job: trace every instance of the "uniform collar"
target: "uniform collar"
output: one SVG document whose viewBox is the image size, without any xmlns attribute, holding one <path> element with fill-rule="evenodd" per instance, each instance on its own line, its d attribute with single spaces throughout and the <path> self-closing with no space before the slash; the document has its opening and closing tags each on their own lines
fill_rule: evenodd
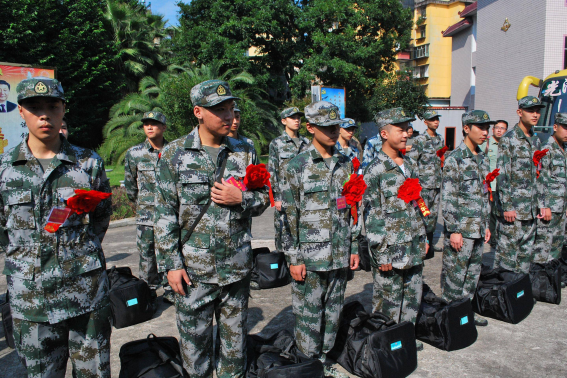
<svg viewBox="0 0 567 378">
<path fill-rule="evenodd" d="M 184 143 L 184 148 L 187 149 L 201 150 L 202 146 L 198 131 L 199 126 L 197 126 L 188 134 Z M 231 141 L 232 138 L 226 137 L 226 136 L 222 138 L 220 147 L 222 151 L 223 148 L 228 148 L 232 153 L 234 150 L 234 145 Z"/>
<path fill-rule="evenodd" d="M 430 136 L 426 128 L 426 130 L 423 135 L 427 138 L 425 139 L 431 139 L 435 138 L 440 137 L 440 133 L 439 135 L 435 130 L 435 136 Z"/>
<path fill-rule="evenodd" d="M 12 160 L 13 164 L 19 162 L 25 162 L 36 159 L 35 158 L 28 146 L 27 143 L 29 137 L 29 133 L 20 144 L 18 147 L 13 150 L 12 156 Z M 63 135 L 59 135 L 62 142 L 59 152 L 55 156 L 59 161 L 63 162 L 76 163 L 76 156 L 71 145 Z"/>
<path fill-rule="evenodd" d="M 528 139 L 525 134 L 519 126 L 518 122 L 514 127 L 514 132 L 517 138 L 519 138 Z M 533 126 L 529 132 L 530 137 L 531 139 L 534 135 L 534 133 Z"/>
<path fill-rule="evenodd" d="M 473 153 L 464 141 L 463 141 L 459 147 L 459 149 L 461 149 L 463 158 L 474 158 L 478 156 L 482 156 L 484 154 L 483 153 L 479 146 L 476 147 L 477 155 L 474 155 Z"/>
<path fill-rule="evenodd" d="M 149 151 L 151 152 L 155 150 L 154 148 L 149 141 L 150 140 L 146 138 L 145 142 L 144 143 L 144 148 Z M 168 143 L 168 142 L 164 137 L 163 144 L 162 150 Z"/>
<path fill-rule="evenodd" d="M 392 158 L 385 153 L 381 148 L 378 155 L 381 159 L 386 169 L 386 171 L 389 171 L 398 168 L 401 170 L 400 166 L 395 163 Z M 406 161 L 408 161 L 406 157 L 402 154 L 402 157 L 404 161 L 404 166 L 407 168 L 409 173 L 409 166 L 405 165 Z"/>
<path fill-rule="evenodd" d="M 324 160 L 322 159 L 324 159 L 321 154 L 315 147 L 312 143 L 308 148 L 307 153 L 308 151 L 313 160 L 318 159 Z M 341 155 L 336 146 L 334 148 L 333 146 L 332 157 L 333 161 L 337 161 Z"/>
</svg>

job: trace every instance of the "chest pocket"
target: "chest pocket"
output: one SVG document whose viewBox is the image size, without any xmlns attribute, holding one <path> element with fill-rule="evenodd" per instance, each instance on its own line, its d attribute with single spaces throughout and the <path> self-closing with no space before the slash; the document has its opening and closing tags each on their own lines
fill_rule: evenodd
<svg viewBox="0 0 567 378">
<path fill-rule="evenodd" d="M 477 171 L 473 170 L 469 170 L 467 171 L 463 171 L 463 177 L 460 190 L 464 196 L 470 197 L 478 194 L 478 190 L 480 189 L 479 184 L 479 176 Z"/>
<path fill-rule="evenodd" d="M 408 206 L 403 200 L 397 197 L 397 189 L 395 190 L 383 190 L 384 200 L 383 211 L 387 214 L 392 214 L 398 212 L 406 211 Z"/>
<path fill-rule="evenodd" d="M 210 197 L 210 188 L 208 175 L 204 172 L 193 170 L 179 171 L 181 188 L 179 195 L 181 204 L 206 204 Z"/>
<path fill-rule="evenodd" d="M 554 161 L 553 163 L 552 174 L 555 179 L 559 182 L 563 183 L 565 181 L 566 175 L 566 168 L 565 163 L 563 159 L 559 160 L 561 161 Z"/>
<path fill-rule="evenodd" d="M 11 190 L 2 194 L 8 215 L 6 226 L 9 229 L 35 229 L 36 221 L 35 223 L 32 190 Z"/>
<path fill-rule="evenodd" d="M 140 162 L 137 166 L 138 174 L 139 178 L 138 179 L 138 190 L 144 190 L 143 186 L 145 183 L 150 184 L 155 184 L 155 167 L 153 163 L 149 162 Z"/>
<path fill-rule="evenodd" d="M 81 215 L 73 213 L 69 217 L 65 223 L 60 227 L 63 228 L 75 226 L 87 224 L 89 223 L 89 214 L 81 214 Z M 64 187 L 56 189 L 56 198 L 57 202 L 56 206 L 63 206 L 65 201 L 75 195 L 74 189 L 80 189 L 78 188 L 67 187 Z"/>
<path fill-rule="evenodd" d="M 304 204 L 303 209 L 308 211 L 317 210 L 322 210 L 329 209 L 329 200 L 328 183 L 319 181 L 306 181 L 304 184 Z"/>
</svg>

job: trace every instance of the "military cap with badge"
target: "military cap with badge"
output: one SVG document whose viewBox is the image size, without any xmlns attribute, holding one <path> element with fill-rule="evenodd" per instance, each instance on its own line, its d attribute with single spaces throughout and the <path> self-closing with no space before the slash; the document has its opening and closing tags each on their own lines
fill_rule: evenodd
<svg viewBox="0 0 567 378">
<path fill-rule="evenodd" d="M 350 118 L 345 118 L 341 120 L 340 127 L 345 129 L 347 128 L 354 127 L 358 127 L 358 126 L 354 120 Z"/>
<path fill-rule="evenodd" d="M 302 116 L 306 115 L 304 113 L 300 111 L 298 107 L 290 107 L 283 110 L 280 115 L 280 118 L 283 119 L 290 117 L 291 117 L 296 114 L 300 114 L 298 115 Z"/>
<path fill-rule="evenodd" d="M 377 113 L 375 116 L 375 122 L 379 129 L 380 129 L 390 124 L 394 125 L 402 123 L 407 122 L 415 121 L 415 118 L 407 115 L 404 110 L 400 107 L 396 108 L 388 109 Z"/>
<path fill-rule="evenodd" d="M 467 113 L 463 113 L 462 118 L 462 126 L 468 125 L 477 124 L 496 124 L 496 121 L 491 121 L 488 113 L 482 110 L 473 110 Z"/>
<path fill-rule="evenodd" d="M 310 124 L 321 126 L 328 126 L 339 125 L 342 121 L 340 117 L 339 108 L 335 105 L 327 101 L 320 101 L 311 104 L 305 107 L 305 116 Z"/>
<path fill-rule="evenodd" d="M 423 115 L 422 119 L 425 120 L 430 120 L 436 117 L 443 117 L 435 110 L 427 110 Z"/>
<path fill-rule="evenodd" d="M 563 112 L 565 113 L 556 113 L 554 123 L 562 125 L 567 126 L 567 113 Z"/>
<path fill-rule="evenodd" d="M 543 108 L 545 107 L 537 97 L 531 96 L 525 96 L 518 101 L 518 108 L 520 109 L 539 108 Z"/>
<path fill-rule="evenodd" d="M 26 99 L 40 97 L 48 97 L 60 99 L 65 102 L 66 100 L 64 95 L 64 91 L 59 81 L 55 79 L 44 77 L 36 77 L 22 80 L 17 86 L 17 101 L 20 105 L 22 101 Z"/>
<path fill-rule="evenodd" d="M 240 98 L 233 96 L 228 83 L 221 80 L 208 80 L 194 86 L 191 91 L 190 95 L 193 106 L 212 107 L 228 100 L 240 100 Z"/>
<path fill-rule="evenodd" d="M 146 120 L 154 120 L 163 124 L 164 125 L 166 125 L 166 118 L 164 114 L 160 112 L 152 111 L 148 112 L 145 112 L 141 120 L 142 122 Z"/>
</svg>

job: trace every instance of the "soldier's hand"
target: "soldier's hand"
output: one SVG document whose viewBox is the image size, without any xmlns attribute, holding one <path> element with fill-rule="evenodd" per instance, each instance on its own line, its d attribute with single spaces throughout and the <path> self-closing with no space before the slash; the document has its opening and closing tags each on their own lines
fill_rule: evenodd
<svg viewBox="0 0 567 378">
<path fill-rule="evenodd" d="M 167 277 L 169 284 L 173 291 L 181 295 L 185 296 L 185 293 L 183 289 L 183 280 L 188 284 L 186 285 L 191 285 L 191 282 L 185 270 L 183 268 L 178 270 L 172 270 L 168 271 Z"/>
<path fill-rule="evenodd" d="M 540 215 L 539 213 L 536 217 L 539 219 L 543 219 L 545 221 L 550 221 L 552 216 L 550 208 L 541 208 L 540 211 Z"/>
<path fill-rule="evenodd" d="M 306 276 L 306 268 L 305 264 L 301 264 L 303 265 L 290 265 L 290 273 L 292 277 L 294 280 L 299 282 L 304 281 L 304 280 Z"/>
<path fill-rule="evenodd" d="M 274 204 L 277 210 L 277 211 L 281 211 L 282 205 L 282 201 L 275 201 Z"/>
<path fill-rule="evenodd" d="M 512 223 L 515 222 L 517 214 L 516 215 L 516 211 L 507 211 L 509 212 L 504 212 L 504 219 L 508 222 Z"/>
<path fill-rule="evenodd" d="M 379 268 L 379 270 L 384 272 L 392 270 L 393 268 L 391 263 L 387 264 L 381 264 Z"/>
<path fill-rule="evenodd" d="M 237 205 L 242 203 L 242 191 L 238 188 L 228 183 L 222 178 L 222 183 L 215 182 L 214 186 L 211 190 L 211 195 L 212 201 L 218 204 L 223 205 L 232 206 Z"/>
<path fill-rule="evenodd" d="M 488 243 L 492 235 L 491 234 L 490 230 L 488 229 L 486 229 L 485 232 L 485 244 Z"/>
<path fill-rule="evenodd" d="M 359 255 L 354 255 L 354 254 L 350 256 L 350 269 L 353 270 L 357 269 L 359 265 L 360 259 Z"/>
<path fill-rule="evenodd" d="M 463 238 L 461 234 L 459 233 L 452 233 L 450 237 L 450 243 L 453 249 L 454 249 L 458 252 L 460 251 L 463 245 Z"/>
</svg>

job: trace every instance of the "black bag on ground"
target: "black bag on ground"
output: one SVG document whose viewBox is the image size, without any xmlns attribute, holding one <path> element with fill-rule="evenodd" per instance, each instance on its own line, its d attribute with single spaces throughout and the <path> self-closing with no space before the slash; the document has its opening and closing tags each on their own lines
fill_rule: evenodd
<svg viewBox="0 0 567 378">
<path fill-rule="evenodd" d="M 521 273 L 517 273 L 500 268 L 491 269 L 487 266 L 483 265 L 480 277 L 472 304 L 473 311 L 481 315 L 511 323 L 516 324 L 526 318 L 530 313 L 534 305 L 533 300 L 531 281 L 528 274 Z"/>
<path fill-rule="evenodd" d="M 358 240 L 358 252 L 360 260 L 359 265 L 360 269 L 370 273 L 372 267 L 371 266 L 370 254 L 368 240 L 364 235 L 359 235 Z"/>
<path fill-rule="evenodd" d="M 556 304 L 560 304 L 561 300 L 561 287 L 562 265 L 560 261 L 555 259 L 542 264 L 538 263 L 531 263 L 529 275 L 532 283 L 532 289 L 533 297 L 538 301 L 546 302 Z"/>
<path fill-rule="evenodd" d="M 364 306 L 358 301 L 354 301 L 343 305 L 340 318 L 339 327 L 335 338 L 335 342 L 333 348 L 327 354 L 328 357 L 336 361 L 337 361 L 340 355 L 344 349 L 346 344 L 351 321 L 355 319 L 359 312 L 365 312 Z"/>
<path fill-rule="evenodd" d="M 417 368 L 417 355 L 414 326 L 411 322 L 396 323 L 385 315 L 377 312 L 372 314 L 364 312 L 358 312 L 356 318 L 351 321 L 345 347 L 336 361 L 350 373 L 365 378 L 384 378 L 407 377 Z"/>
<path fill-rule="evenodd" d="M 254 261 L 254 267 L 251 276 L 251 281 L 256 282 L 259 289 L 266 289 L 275 288 L 287 285 L 291 282 L 291 277 L 284 253 L 278 252 L 271 252 L 269 248 L 264 247 L 253 249 Z M 251 286 L 252 289 L 257 287 Z"/>
<path fill-rule="evenodd" d="M 9 292 L 6 292 L 5 301 L 4 303 L 0 304 L 1 308 L 3 329 L 5 337 L 6 342 L 9 347 L 14 349 L 15 345 L 13 333 L 13 325 L 11 311 L 9 301 Z"/>
<path fill-rule="evenodd" d="M 562 252 L 562 254 L 559 260 L 561 264 L 561 279 L 563 283 L 567 284 L 567 249 L 564 245 Z"/>
<path fill-rule="evenodd" d="M 436 296 L 427 284 L 423 284 L 423 294 L 419 312 L 417 317 L 416 328 L 416 338 L 437 348 L 449 351 L 465 348 L 473 344 L 476 340 L 478 335 L 474 320 L 474 316 L 470 299 L 464 298 L 460 300 L 456 300 L 449 303 L 443 299 Z"/>
<path fill-rule="evenodd" d="M 121 366 L 119 378 L 189 378 L 188 374 L 183 367 L 178 340 L 174 337 L 157 337 L 152 333 L 145 339 L 132 341 L 122 345 L 119 355 Z"/>
<path fill-rule="evenodd" d="M 111 307 L 113 324 L 115 328 L 122 328 L 141 323 L 150 320 L 153 316 L 155 310 L 152 304 L 152 297 L 150 289 L 147 283 L 132 275 L 130 268 L 126 267 L 113 267 L 107 271 L 110 283 L 110 290 L 109 294 Z"/>
<path fill-rule="evenodd" d="M 294 338 L 288 330 L 282 330 L 266 339 L 256 335 L 249 335 L 247 342 L 248 354 L 247 352 L 248 364 L 246 378 L 285 378 L 289 377 L 298 378 L 324 378 L 323 364 L 320 360 L 310 358 L 305 355 L 297 348 Z"/>
</svg>

